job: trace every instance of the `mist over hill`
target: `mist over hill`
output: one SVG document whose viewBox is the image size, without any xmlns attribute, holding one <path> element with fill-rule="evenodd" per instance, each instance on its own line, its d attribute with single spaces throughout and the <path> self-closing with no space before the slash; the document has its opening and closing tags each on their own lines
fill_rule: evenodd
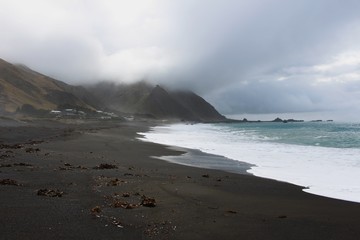
<svg viewBox="0 0 360 240">
<path fill-rule="evenodd" d="M 222 121 L 226 119 L 210 104 L 196 94 L 190 91 L 167 90 L 159 85 L 154 86 L 146 82 L 142 81 L 132 84 L 117 84 L 109 82 L 104 82 L 88 87 L 88 89 L 94 96 L 102 101 L 107 106 L 111 109 L 119 112 L 131 114 L 140 114 L 159 119 L 179 119 L 195 121 Z"/>
<path fill-rule="evenodd" d="M 23 65 L 15 65 L 0 59 L 0 113 L 4 114 L 6 113 L 10 114 L 23 110 L 27 113 L 42 111 L 58 110 L 66 108 L 79 109 L 86 112 L 97 111 L 113 111 L 120 115 L 132 115 L 158 119 L 174 119 L 192 121 L 222 121 L 226 119 L 210 104 L 201 97 L 190 91 L 167 90 L 159 85 L 155 86 L 144 81 L 131 84 L 119 84 L 111 82 L 101 82 L 96 84 L 83 86 L 73 86 L 34 71 Z"/>
</svg>

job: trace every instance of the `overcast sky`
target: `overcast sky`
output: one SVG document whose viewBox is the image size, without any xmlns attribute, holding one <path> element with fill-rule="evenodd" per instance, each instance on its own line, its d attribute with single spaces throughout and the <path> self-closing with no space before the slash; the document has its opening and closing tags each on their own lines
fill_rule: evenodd
<svg viewBox="0 0 360 240">
<path fill-rule="evenodd" d="M 224 113 L 244 112 L 255 113 L 332 110 L 357 111 L 360 119 L 360 0 L 130 0 L 0 0 L 0 58 L 15 63 L 22 63 L 38 71 L 69 83 L 79 84 L 101 80 L 113 80 L 121 82 L 132 82 L 144 79 L 180 87 L 190 88 L 206 98 Z"/>
</svg>

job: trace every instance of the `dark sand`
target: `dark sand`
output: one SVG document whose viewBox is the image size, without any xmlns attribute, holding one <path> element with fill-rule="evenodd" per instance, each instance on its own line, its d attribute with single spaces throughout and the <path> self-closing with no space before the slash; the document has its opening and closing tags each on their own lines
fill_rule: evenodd
<svg viewBox="0 0 360 240">
<path fill-rule="evenodd" d="M 150 157 L 176 155 L 180 153 L 160 145 L 135 140 L 136 133 L 147 129 L 147 123 L 102 123 L 62 124 L 47 122 L 38 122 L 30 124 L 17 124 L 0 127 L 0 181 L 7 179 L 16 180 L 18 185 L 0 185 L 0 239 L 176 239 L 329 239 L 360 239 L 360 204 L 326 198 L 305 193 L 297 186 L 247 175 L 183 166 Z M 143 195 L 147 197 L 156 201 L 156 207 L 148 207 L 141 205 Z M 116 165 L 117 169 L 93 169 L 102 163 Z M 48 196 L 41 196 L 37 194 L 39 189 L 48 189 Z"/>
</svg>

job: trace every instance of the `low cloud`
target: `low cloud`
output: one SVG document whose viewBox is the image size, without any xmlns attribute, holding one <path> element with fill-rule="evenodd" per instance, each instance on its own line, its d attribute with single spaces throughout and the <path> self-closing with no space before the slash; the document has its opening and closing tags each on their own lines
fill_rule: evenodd
<svg viewBox="0 0 360 240">
<path fill-rule="evenodd" d="M 360 104 L 358 96 L 359 82 L 360 33 L 359 0 L 349 0 L 344 3 L 336 0 L 300 1 L 276 0 L 230 0 L 218 1 L 196 0 L 169 1 L 163 0 L 106 1 L 92 0 L 68 1 L 24 0 L 0 0 L 0 57 L 12 62 L 22 63 L 38 71 L 67 82 L 76 84 L 108 80 L 127 82 L 146 80 L 181 88 L 189 88 L 204 96 L 224 112 L 272 112 L 316 110 L 335 108 L 350 108 Z"/>
</svg>

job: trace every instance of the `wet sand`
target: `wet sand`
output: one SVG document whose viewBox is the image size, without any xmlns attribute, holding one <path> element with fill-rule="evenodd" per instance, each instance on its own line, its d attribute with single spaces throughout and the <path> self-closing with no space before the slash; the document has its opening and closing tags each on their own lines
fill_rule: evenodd
<svg viewBox="0 0 360 240">
<path fill-rule="evenodd" d="M 360 204 L 320 197 L 303 192 L 300 187 L 289 184 L 247 175 L 180 165 L 151 157 L 178 155 L 182 153 L 160 145 L 136 140 L 136 133 L 144 131 L 153 123 L 138 122 L 126 123 L 101 123 L 95 122 L 74 124 L 50 122 L 33 123 L 0 127 L 0 239 L 288 239 L 360 239 Z M 190 156 L 196 158 L 196 153 Z"/>
</svg>

